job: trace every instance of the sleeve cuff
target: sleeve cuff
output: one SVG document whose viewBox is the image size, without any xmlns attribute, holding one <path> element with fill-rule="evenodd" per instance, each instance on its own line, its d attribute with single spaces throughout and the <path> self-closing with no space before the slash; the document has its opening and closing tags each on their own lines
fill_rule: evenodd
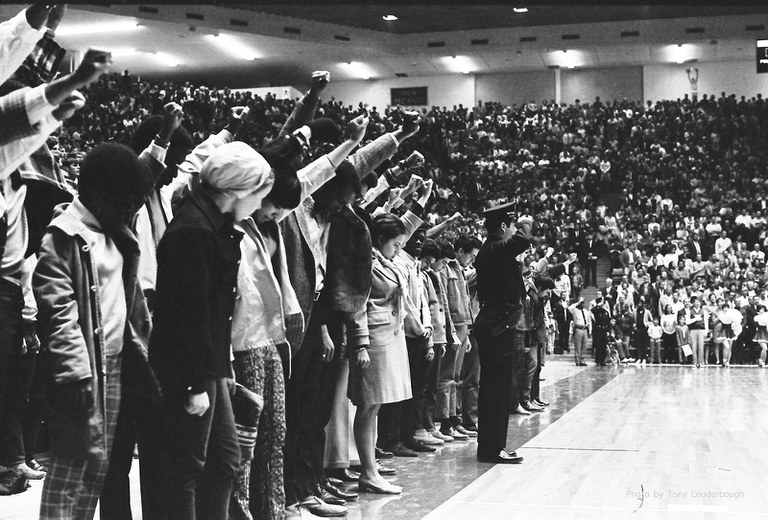
<svg viewBox="0 0 768 520">
<path fill-rule="evenodd" d="M 24 100 L 28 119 L 30 124 L 33 125 L 52 113 L 55 108 L 57 107 L 49 103 L 45 95 L 46 84 L 42 84 L 27 91 Z"/>
<path fill-rule="evenodd" d="M 154 140 L 147 148 L 148 153 L 160 163 L 165 165 L 165 160 L 167 152 L 167 148 L 157 145 Z"/>
</svg>

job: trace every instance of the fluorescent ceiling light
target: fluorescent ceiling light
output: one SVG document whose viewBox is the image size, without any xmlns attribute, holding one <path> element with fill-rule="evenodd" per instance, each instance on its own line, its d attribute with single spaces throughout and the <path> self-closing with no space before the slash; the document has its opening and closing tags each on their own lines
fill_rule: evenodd
<svg viewBox="0 0 768 520">
<path fill-rule="evenodd" d="M 341 65 L 348 73 L 357 78 L 361 79 L 368 80 L 375 76 L 375 73 L 371 67 L 364 63 L 351 61 L 353 62 L 342 63 Z"/>
<path fill-rule="evenodd" d="M 574 50 L 566 50 L 556 51 L 551 54 L 555 65 L 565 68 L 572 69 L 578 66 L 582 66 L 586 61 L 582 51 Z"/>
<path fill-rule="evenodd" d="M 395 15 L 391 14 L 387 14 L 382 17 L 384 21 L 397 21 L 398 19 L 399 18 Z"/>
<path fill-rule="evenodd" d="M 131 56 L 137 54 L 137 50 L 133 48 L 117 48 L 115 49 L 109 49 L 108 52 L 110 52 L 113 58 L 116 57 L 122 57 Z"/>
<path fill-rule="evenodd" d="M 56 32 L 56 36 L 74 36 L 95 34 L 102 33 L 128 32 L 138 30 L 143 27 L 134 21 L 126 20 L 127 21 L 107 22 L 100 22 L 84 25 L 64 25 L 58 28 Z"/>
<path fill-rule="evenodd" d="M 443 58 L 443 61 L 448 69 L 452 72 L 467 74 L 477 70 L 478 68 L 474 61 L 470 58 L 466 56 L 451 56 Z"/>
<path fill-rule="evenodd" d="M 668 46 L 669 59 L 674 62 L 678 64 L 682 64 L 692 57 L 693 46 L 685 44 L 679 44 L 675 45 Z"/>
<path fill-rule="evenodd" d="M 169 67 L 174 67 L 178 66 L 181 62 L 178 58 L 167 53 L 163 52 L 158 52 L 154 54 L 156 58 L 160 63 Z"/>
<path fill-rule="evenodd" d="M 248 45 L 242 42 L 238 37 L 227 34 L 220 34 L 218 35 L 206 35 L 206 38 L 225 52 L 236 58 L 247 60 L 254 60 L 261 57 L 260 53 Z"/>
<path fill-rule="evenodd" d="M 526 13 L 528 12 L 528 8 L 524 7 L 516 7 L 512 9 L 514 12 L 519 14 Z"/>
</svg>

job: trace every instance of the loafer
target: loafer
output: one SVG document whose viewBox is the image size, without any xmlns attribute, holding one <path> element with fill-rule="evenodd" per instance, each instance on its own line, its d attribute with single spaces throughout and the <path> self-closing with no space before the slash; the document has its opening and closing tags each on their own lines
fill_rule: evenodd
<svg viewBox="0 0 768 520">
<path fill-rule="evenodd" d="M 335 486 L 328 481 L 323 485 L 323 489 L 335 497 L 345 501 L 353 501 L 358 499 L 359 495 L 356 493 L 347 491 Z"/>
<path fill-rule="evenodd" d="M 316 516 L 323 517 L 335 517 L 346 516 L 348 513 L 348 509 L 344 506 L 328 504 L 321 499 L 315 496 L 311 496 L 300 502 L 300 506 Z"/>
<path fill-rule="evenodd" d="M 544 410 L 543 408 L 536 405 L 529 401 L 521 404 L 522 408 L 529 412 L 543 412 Z"/>
<path fill-rule="evenodd" d="M 420 442 L 425 445 L 430 446 L 439 446 L 444 445 L 445 442 L 442 440 L 434 437 L 428 432 L 424 429 L 416 431 L 414 435 L 414 440 Z"/>
<path fill-rule="evenodd" d="M 404 445 L 403 443 L 399 442 L 392 448 L 392 451 L 396 457 L 417 457 L 418 453 Z"/>
<path fill-rule="evenodd" d="M 380 465 L 382 464 L 377 464 L 377 470 L 380 475 L 385 476 L 392 476 L 397 474 L 397 469 L 392 467 L 386 466 Z"/>
<path fill-rule="evenodd" d="M 318 487 L 315 493 L 315 496 L 327 504 L 334 505 L 342 506 L 346 505 L 346 500 L 340 498 L 334 495 L 328 491 L 323 487 L 318 486 Z"/>
<path fill-rule="evenodd" d="M 47 467 L 41 464 L 40 462 L 35 459 L 32 459 L 26 462 L 26 463 L 28 467 L 35 471 L 40 471 L 45 472 L 47 471 Z"/>
<path fill-rule="evenodd" d="M 396 495 L 402 493 L 402 488 L 398 486 L 388 483 L 384 486 L 376 486 L 370 483 L 364 481 L 360 481 L 359 488 L 361 492 L 368 492 L 380 494 L 389 494 Z"/>
<path fill-rule="evenodd" d="M 392 458 L 395 456 L 392 452 L 384 450 L 376 446 L 375 451 L 375 458 L 380 459 L 387 459 Z"/>
<path fill-rule="evenodd" d="M 326 475 L 330 478 L 334 478 L 342 482 L 353 483 L 358 481 L 359 477 L 359 473 L 353 471 L 347 468 L 341 468 L 337 469 L 326 470 Z"/>
<path fill-rule="evenodd" d="M 431 453 L 436 451 L 436 448 L 428 446 L 421 442 L 414 440 L 406 441 L 404 444 L 406 447 L 418 453 Z"/>
<path fill-rule="evenodd" d="M 512 414 L 523 415 L 531 415 L 531 412 L 523 408 L 522 405 L 518 404 L 517 408 L 511 411 Z"/>
<path fill-rule="evenodd" d="M 464 441 L 469 439 L 469 436 L 458 432 L 457 430 L 452 427 L 440 431 L 445 435 L 450 436 L 455 440 L 460 441 Z"/>
<path fill-rule="evenodd" d="M 461 425 L 456 425 L 455 429 L 459 434 L 465 435 L 471 438 L 473 437 L 477 437 L 478 435 L 477 431 L 468 430 Z"/>
<path fill-rule="evenodd" d="M 429 433 L 431 436 L 437 439 L 444 441 L 444 443 L 449 443 L 454 441 L 454 438 L 448 435 L 444 435 L 443 433 L 436 429 L 434 430 L 430 430 Z"/>
<path fill-rule="evenodd" d="M 34 470 L 25 463 L 21 463 L 11 468 L 19 471 L 22 476 L 29 480 L 42 480 L 46 475 L 45 471 Z"/>
<path fill-rule="evenodd" d="M 498 455 L 489 456 L 485 456 L 478 454 L 477 459 L 480 462 L 498 464 L 520 464 L 523 462 L 523 458 L 515 455 L 517 454 L 506 452 L 505 450 L 501 450 Z"/>
</svg>

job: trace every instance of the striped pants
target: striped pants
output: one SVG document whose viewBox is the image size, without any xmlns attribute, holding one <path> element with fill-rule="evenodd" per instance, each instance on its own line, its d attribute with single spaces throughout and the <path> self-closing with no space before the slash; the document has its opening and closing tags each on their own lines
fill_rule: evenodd
<svg viewBox="0 0 768 520">
<path fill-rule="evenodd" d="M 258 432 L 253 460 L 242 462 L 237 474 L 230 505 L 229 520 L 272 520 L 284 518 L 285 498 L 283 482 L 283 448 L 285 441 L 285 385 L 281 359 L 276 346 L 269 346 L 236 353 L 233 365 L 236 381 L 257 394 L 263 396 L 264 406 L 258 420 Z"/>
<path fill-rule="evenodd" d="M 101 402 L 101 392 L 96 392 L 99 396 L 94 408 L 99 420 L 103 421 L 105 452 L 96 460 L 91 458 L 81 461 L 59 456 L 52 456 L 44 483 L 40 509 L 40 520 L 89 520 L 93 518 L 106 476 L 120 406 L 121 392 L 121 355 L 107 356 L 106 379 L 102 384 L 106 384 L 106 403 Z M 56 432 L 51 430 L 50 435 L 55 436 Z M 106 417 L 102 415 L 106 408 Z"/>
</svg>

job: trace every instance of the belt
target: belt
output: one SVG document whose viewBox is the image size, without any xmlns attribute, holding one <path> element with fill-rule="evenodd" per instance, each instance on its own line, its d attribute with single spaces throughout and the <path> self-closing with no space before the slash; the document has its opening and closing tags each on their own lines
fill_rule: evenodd
<svg viewBox="0 0 768 520">
<path fill-rule="evenodd" d="M 581 330 L 586 329 L 588 328 L 586 326 L 574 325 L 574 328 Z"/>
</svg>

